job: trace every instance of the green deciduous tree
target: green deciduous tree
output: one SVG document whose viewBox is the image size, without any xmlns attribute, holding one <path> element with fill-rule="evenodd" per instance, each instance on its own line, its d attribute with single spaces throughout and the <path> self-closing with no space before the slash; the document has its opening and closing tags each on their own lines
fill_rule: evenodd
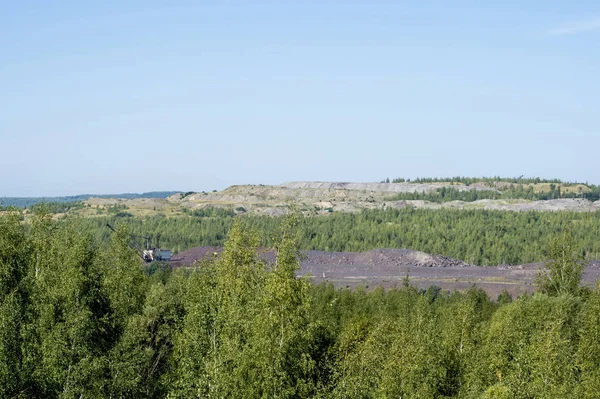
<svg viewBox="0 0 600 399">
<path fill-rule="evenodd" d="M 118 398 L 122 397 L 133 398 L 160 398 L 166 396 L 169 386 L 168 378 L 172 367 L 177 366 L 171 363 L 174 336 L 179 326 L 183 313 L 181 293 L 181 274 L 169 280 L 166 284 L 157 283 L 150 286 L 140 313 L 129 317 L 123 332 L 118 342 L 111 352 L 110 357 L 110 381 L 106 390 L 107 396 Z"/>
<path fill-rule="evenodd" d="M 113 310 L 115 327 L 122 329 L 132 315 L 140 313 L 143 307 L 149 281 L 145 276 L 141 268 L 143 262 L 135 251 L 129 245 L 131 239 L 129 231 L 123 225 L 118 225 L 111 239 L 110 245 L 105 253 L 102 265 L 103 281 Z"/>
<path fill-rule="evenodd" d="M 275 253 L 275 261 L 267 274 L 258 317 L 253 320 L 254 336 L 257 344 L 254 349 L 259 362 L 256 366 L 261 370 L 258 379 L 261 397 L 284 398 L 311 395 L 314 389 L 314 382 L 311 376 L 315 366 L 310 350 L 311 329 L 309 325 L 308 309 L 310 302 L 308 295 L 308 281 L 303 278 L 296 278 L 295 274 L 299 267 L 300 254 L 297 239 L 297 228 L 299 216 L 296 212 L 283 219 L 279 236 L 276 240 Z"/>
<path fill-rule="evenodd" d="M 26 369 L 23 336 L 25 332 L 27 317 L 26 313 L 29 300 L 29 294 L 25 279 L 27 274 L 31 255 L 29 241 L 24 227 L 20 221 L 20 216 L 15 212 L 8 212 L 7 214 L 0 216 L 0 397 L 13 397 L 27 390 L 27 386 L 31 383 Z"/>
<path fill-rule="evenodd" d="M 259 300 L 264 282 L 265 265 L 257 254 L 259 240 L 256 234 L 244 230 L 240 223 L 236 223 L 230 233 L 221 257 L 212 264 L 207 263 L 198 268 L 190 278 L 184 303 L 186 314 L 184 318 L 181 332 L 177 336 L 175 342 L 175 358 L 178 366 L 170 396 L 176 397 L 203 397 L 216 398 L 252 396 L 253 380 L 250 376 L 254 369 L 254 359 L 249 354 L 252 337 L 252 320 L 257 317 L 260 309 Z"/>
<path fill-rule="evenodd" d="M 548 249 L 548 257 L 550 260 L 546 262 L 546 269 L 541 271 L 537 277 L 536 284 L 540 292 L 546 293 L 550 295 L 559 295 L 564 294 L 577 295 L 580 291 L 581 276 L 584 269 L 583 259 L 579 252 L 579 248 L 571 233 L 565 233 L 553 239 Z"/>
<path fill-rule="evenodd" d="M 107 353 L 115 339 L 111 324 L 112 313 L 107 295 L 103 290 L 100 270 L 96 251 L 89 236 L 77 232 L 73 226 L 65 225 L 59 227 L 51 225 L 43 215 L 32 226 L 34 266 L 32 295 L 33 311 L 35 318 L 32 351 L 37 354 L 33 375 L 41 390 L 41 396 L 48 397 L 60 396 L 65 398 L 86 396 L 92 397 L 101 395 Z"/>
<path fill-rule="evenodd" d="M 513 302 L 503 306 L 494 314 L 480 359 L 479 369 L 481 373 L 479 377 L 473 375 L 472 385 L 477 385 L 477 379 L 481 378 L 479 387 L 486 392 L 487 397 L 507 397 L 504 393 L 509 392 L 508 398 L 566 398 L 573 397 L 577 381 L 577 372 L 575 361 L 578 326 L 576 316 L 580 303 L 580 299 L 567 295 L 553 297 L 543 294 L 537 294 L 531 297 L 524 296 Z"/>
<path fill-rule="evenodd" d="M 581 326 L 578 353 L 578 365 L 581 371 L 581 383 L 577 391 L 578 398 L 595 398 L 600 390 L 600 285 L 597 284 L 596 288 L 592 293 L 582 308 L 581 315 Z"/>
</svg>

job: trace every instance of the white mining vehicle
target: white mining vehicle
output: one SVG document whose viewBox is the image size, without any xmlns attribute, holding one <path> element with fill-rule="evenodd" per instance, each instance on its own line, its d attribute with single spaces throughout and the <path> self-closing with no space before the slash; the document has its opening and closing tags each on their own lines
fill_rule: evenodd
<svg viewBox="0 0 600 399">
<path fill-rule="evenodd" d="M 159 261 L 170 261 L 172 256 L 171 250 L 165 249 L 151 248 L 143 251 L 142 257 L 146 262 Z"/>
<path fill-rule="evenodd" d="M 145 237 L 130 235 L 130 239 L 129 246 L 136 251 L 141 258 L 146 262 L 161 261 L 170 261 L 172 256 L 171 250 L 167 249 L 162 249 L 158 248 L 158 241 L 159 237 L 157 237 L 157 247 L 151 247 L 151 236 L 148 235 Z M 138 239 L 145 239 L 146 243 L 146 249 L 142 249 L 141 245 L 139 244 Z M 105 225 L 112 231 L 115 232 L 115 229 L 109 224 Z"/>
</svg>

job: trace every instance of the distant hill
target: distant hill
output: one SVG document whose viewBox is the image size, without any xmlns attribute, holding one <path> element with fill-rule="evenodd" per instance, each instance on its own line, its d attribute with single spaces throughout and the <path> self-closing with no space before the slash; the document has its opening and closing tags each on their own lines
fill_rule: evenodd
<svg viewBox="0 0 600 399">
<path fill-rule="evenodd" d="M 154 192 L 138 193 L 108 194 L 84 194 L 73 196 L 49 197 L 0 197 L 0 206 L 6 207 L 13 206 L 21 208 L 27 208 L 42 203 L 70 203 L 84 201 L 92 197 L 97 198 L 115 198 L 126 199 L 149 198 L 166 198 L 175 194 L 180 193 L 180 191 L 152 191 Z"/>
<path fill-rule="evenodd" d="M 196 210 L 208 207 L 222 207 L 246 213 L 263 214 L 277 216 L 287 212 L 289 205 L 293 204 L 303 213 L 325 215 L 335 212 L 359 212 L 364 209 L 377 209 L 402 208 L 488 210 L 519 211 L 579 211 L 594 212 L 600 209 L 600 186 L 578 183 L 551 183 L 556 180 L 532 179 L 528 180 L 520 179 L 519 183 L 471 178 L 460 178 L 466 182 L 437 180 L 432 182 L 421 182 L 428 179 L 408 182 L 375 183 L 306 181 L 288 182 L 277 185 L 238 185 L 216 192 L 187 193 L 170 197 L 167 201 L 169 208 L 178 206 L 182 210 Z M 159 205 L 152 205 L 158 209 Z"/>
</svg>

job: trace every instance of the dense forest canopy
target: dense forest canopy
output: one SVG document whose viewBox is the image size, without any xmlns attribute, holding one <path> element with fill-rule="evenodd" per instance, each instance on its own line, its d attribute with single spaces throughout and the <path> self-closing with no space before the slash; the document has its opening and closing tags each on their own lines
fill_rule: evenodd
<svg viewBox="0 0 600 399">
<path fill-rule="evenodd" d="M 597 201 L 600 197 L 600 190 L 595 187 L 585 191 L 563 191 L 560 186 L 555 185 L 551 183 L 547 190 L 535 191 L 533 187 L 520 185 L 506 187 L 500 190 L 475 190 L 461 191 L 451 187 L 438 188 L 433 192 L 399 193 L 392 196 L 388 197 L 387 201 L 410 200 L 421 200 L 438 203 L 454 201 L 459 201 L 472 202 L 487 199 L 498 200 L 502 199 L 507 200 L 549 200 L 567 198 L 580 198 L 592 201 Z"/>
<path fill-rule="evenodd" d="M 300 248 L 304 250 L 349 251 L 363 251 L 380 248 L 405 248 L 453 257 L 476 265 L 519 264 L 544 261 L 548 257 L 545 249 L 549 240 L 564 231 L 569 231 L 579 242 L 581 255 L 588 259 L 598 259 L 600 255 L 600 243 L 595 238 L 600 231 L 600 212 L 508 212 L 477 209 L 414 209 L 407 207 L 402 209 L 364 210 L 356 214 L 332 212 L 324 216 L 308 216 L 302 219 L 297 227 Z M 39 209 L 55 214 L 66 215 L 65 224 L 75 218 L 78 229 L 90 234 L 98 245 L 107 245 L 111 235 L 105 224 L 121 221 L 137 236 L 152 235 L 155 245 L 170 249 L 176 253 L 197 246 L 222 246 L 235 218 L 239 216 L 244 225 L 262 231 L 261 245 L 270 246 L 279 222 L 277 218 L 249 213 L 242 207 L 221 208 L 217 207 L 169 209 L 162 213 L 160 209 L 138 211 L 130 209 L 125 201 L 99 206 L 80 201 L 63 202 L 77 197 L 63 197 L 60 201 L 30 205 L 26 215 Z M 566 183 L 557 179 L 484 177 L 480 178 L 454 177 L 450 178 L 419 178 L 412 182 L 429 183 L 442 181 L 469 185 L 477 183 L 489 184 L 489 189 L 462 191 L 452 187 L 441 187 L 430 193 L 398 193 L 389 197 L 388 201 L 409 200 L 422 200 L 441 203 L 455 200 L 474 201 L 482 199 L 527 200 L 553 199 L 576 196 L 590 198 L 600 193 L 597 186 L 589 185 L 573 188 L 578 183 Z M 173 192 L 156 192 L 143 194 L 125 194 L 121 196 L 165 196 Z M 568 191 L 565 185 L 573 186 Z"/>
<path fill-rule="evenodd" d="M 106 249 L 97 246 L 92 236 L 77 226 L 77 220 L 54 221 L 42 214 L 36 214 L 27 226 L 18 212 L 0 214 L 0 397 L 41 398 L 244 398 L 267 397 L 290 398 L 594 398 L 600 390 L 600 291 L 579 288 L 581 250 L 573 236 L 565 232 L 548 242 L 548 254 L 558 254 L 539 278 L 537 293 L 513 299 L 505 293 L 493 301 L 476 286 L 464 293 L 443 291 L 436 287 L 417 291 L 406 278 L 402 289 L 338 290 L 329 285 L 313 286 L 306 278 L 298 279 L 293 275 L 298 266 L 298 233 L 304 220 L 294 215 L 277 220 L 278 225 L 268 237 L 277 254 L 274 264 L 267 264 L 256 254 L 264 233 L 238 219 L 230 229 L 222 255 L 188 270 L 145 269 L 128 244 L 130 230 L 119 224 Z"/>
<path fill-rule="evenodd" d="M 477 183 L 481 186 L 489 188 L 489 190 L 480 190 L 460 191 L 451 187 L 441 188 L 432 193 L 401 193 L 390 197 L 390 200 L 424 200 L 434 202 L 445 202 L 457 200 L 470 202 L 483 199 L 514 199 L 537 200 L 547 200 L 565 198 L 582 198 L 597 202 L 600 198 L 600 186 L 586 183 L 572 182 L 566 182 L 559 179 L 549 179 L 518 177 L 519 178 L 483 177 L 479 178 L 458 176 L 443 178 L 417 178 L 413 180 L 404 178 L 386 179 L 382 182 L 401 183 L 449 183 L 470 186 Z"/>
<path fill-rule="evenodd" d="M 418 177 L 412 180 L 409 178 L 398 177 L 391 180 L 392 183 L 402 183 L 406 182 L 423 183 L 431 183 L 444 182 L 461 183 L 467 185 L 475 183 L 492 183 L 499 182 L 517 184 L 535 184 L 542 183 L 569 184 L 573 185 L 585 183 L 571 182 L 567 182 L 560 179 L 546 179 L 538 177 L 526 177 L 522 176 L 518 177 L 503 177 L 499 176 L 489 177 L 477 177 L 455 176 L 453 177 Z M 383 181 L 390 182 L 389 177 Z"/>
<path fill-rule="evenodd" d="M 362 251 L 380 248 L 404 248 L 448 256 L 480 265 L 520 264 L 547 260 L 546 250 L 549 241 L 564 231 L 569 231 L 580 244 L 581 255 L 589 259 L 600 259 L 600 212 L 512 212 L 477 210 L 431 210 L 407 208 L 363 211 L 357 214 L 335 213 L 325 216 L 304 217 L 298 222 L 299 247 L 304 250 L 347 251 Z M 133 217 L 106 216 L 76 219 L 78 227 L 94 236 L 97 243 L 107 243 L 111 233 L 106 227 L 106 223 L 115 224 L 120 220 L 137 235 L 142 236 L 149 234 L 159 239 L 162 247 L 178 252 L 196 246 L 222 246 L 235 218 L 232 213 L 223 210 L 191 212 L 191 216 L 178 217 L 152 216 L 143 218 Z M 279 223 L 279 218 L 264 216 L 240 215 L 238 217 L 244 225 L 262 231 L 261 245 L 271 246 L 273 236 Z"/>
</svg>

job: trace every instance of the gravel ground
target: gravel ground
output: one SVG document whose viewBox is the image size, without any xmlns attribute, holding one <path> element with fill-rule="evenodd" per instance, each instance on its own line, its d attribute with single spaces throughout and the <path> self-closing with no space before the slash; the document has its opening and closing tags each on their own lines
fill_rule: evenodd
<svg viewBox="0 0 600 399">
<path fill-rule="evenodd" d="M 436 285 L 448 290 L 465 290 L 475 284 L 485 290 L 494 299 L 504 288 L 515 297 L 522 293 L 533 291 L 533 279 L 543 265 L 539 263 L 514 266 L 505 265 L 484 267 L 471 265 L 453 258 L 405 249 L 378 249 L 365 252 L 342 252 L 304 251 L 298 276 L 308 275 L 316 283 L 327 281 L 338 287 L 353 287 L 362 286 L 370 288 L 378 286 L 391 287 L 400 286 L 404 278 L 408 275 L 413 285 L 419 288 L 425 288 Z M 183 252 L 173 257 L 172 263 L 174 267 L 192 266 L 194 262 L 220 253 L 222 249 L 218 247 L 197 247 Z M 592 261 L 586 268 L 583 278 L 586 285 L 593 285 L 600 275 L 600 261 Z M 259 253 L 266 262 L 273 262 L 274 252 L 262 248 Z"/>
</svg>

